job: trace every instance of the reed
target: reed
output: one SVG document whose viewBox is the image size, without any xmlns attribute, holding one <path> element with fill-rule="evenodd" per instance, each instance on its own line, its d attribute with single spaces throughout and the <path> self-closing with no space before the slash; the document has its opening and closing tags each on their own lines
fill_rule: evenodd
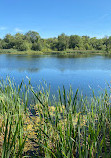
<svg viewBox="0 0 111 158">
<path fill-rule="evenodd" d="M 37 127 L 35 122 L 34 126 L 37 136 L 36 140 L 31 140 L 37 143 L 42 152 L 42 156 L 50 158 L 50 157 L 63 158 L 68 157 L 66 158 L 80 157 L 78 158 L 95 157 L 111 157 L 111 107 L 109 99 L 110 99 L 106 90 L 105 94 L 97 98 L 93 93 L 93 97 L 91 100 L 87 100 L 87 98 L 79 98 L 78 89 L 74 95 L 71 87 L 68 94 L 63 86 L 63 92 L 59 91 L 59 102 L 55 103 L 53 109 L 51 106 L 48 95 L 44 93 L 42 95 L 42 99 L 39 94 L 40 93 L 35 93 L 32 88 L 31 90 L 35 97 L 39 102 L 34 108 L 40 118 L 40 122 Z"/>
<path fill-rule="evenodd" d="M 91 157 L 89 158 L 102 157 L 109 158 L 111 155 L 111 112 L 110 95 L 106 90 L 102 96 L 96 97 L 93 92 L 93 97 L 89 99 L 80 96 L 78 90 L 74 94 L 71 87 L 67 92 L 64 87 L 62 91 L 59 88 L 58 93 L 58 100 L 60 101 L 52 100 L 50 102 L 50 89 L 42 87 L 40 89 L 34 90 L 29 81 L 29 85 L 24 85 L 22 81 L 18 87 L 8 78 L 5 82 L 3 81 L 0 82 L 0 140 L 0 154 L 2 158 L 19 157 L 27 157 L 32 155 L 36 157 L 61 158 L 72 158 L 76 157 L 80 158 L 84 158 Z M 28 105 L 28 96 L 32 92 L 34 99 L 34 104 L 29 106 Z M 29 146 L 31 146 L 31 150 L 29 152 Z"/>
<path fill-rule="evenodd" d="M 9 78 L 7 78 L 5 82 L 3 81 L 0 82 L 0 121 L 1 119 L 0 126 L 0 148 L 1 158 L 18 157 L 22 157 L 23 155 L 23 151 L 26 139 L 26 135 L 24 132 L 24 124 L 25 116 L 27 112 L 27 105 L 25 104 L 24 103 L 26 103 L 26 98 L 23 100 L 25 100 L 23 104 L 22 98 L 20 98 L 20 93 L 23 82 L 21 82 L 20 86 L 16 87 L 15 83 L 11 82 Z"/>
</svg>

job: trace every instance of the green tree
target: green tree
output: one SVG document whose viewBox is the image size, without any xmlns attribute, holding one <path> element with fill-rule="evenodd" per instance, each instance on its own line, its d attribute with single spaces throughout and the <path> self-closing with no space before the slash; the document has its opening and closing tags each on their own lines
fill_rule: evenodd
<svg viewBox="0 0 111 158">
<path fill-rule="evenodd" d="M 96 37 L 92 37 L 94 38 L 90 38 L 90 44 L 92 48 L 96 50 L 97 42 L 97 41 Z"/>
<path fill-rule="evenodd" d="M 38 43 L 34 43 L 32 44 L 32 48 L 30 49 L 37 51 L 41 51 L 42 49 L 41 43 L 39 41 Z"/>
<path fill-rule="evenodd" d="M 40 37 L 39 33 L 34 31 L 28 31 L 25 35 L 25 39 L 29 42 L 34 43 L 39 41 Z"/>
<path fill-rule="evenodd" d="M 15 46 L 15 41 L 13 36 L 11 34 L 7 34 L 4 38 L 3 41 L 3 47 L 4 49 L 8 49 L 13 48 L 14 44 Z"/>
<path fill-rule="evenodd" d="M 96 42 L 95 46 L 96 45 L 95 49 L 98 50 L 103 50 L 104 48 L 103 47 L 103 43 L 102 39 L 98 39 L 97 38 Z"/>
<path fill-rule="evenodd" d="M 3 48 L 2 39 L 0 39 L 0 49 L 2 49 Z"/>
<path fill-rule="evenodd" d="M 85 50 L 90 50 L 91 48 L 89 44 L 87 43 L 85 43 L 84 46 Z"/>
<path fill-rule="evenodd" d="M 19 45 L 18 50 L 23 51 L 30 50 L 31 46 L 30 43 L 26 42 L 28 41 L 24 41 Z"/>
<path fill-rule="evenodd" d="M 71 35 L 69 41 L 69 48 L 72 48 L 73 49 L 77 47 L 78 48 L 80 48 L 82 44 L 82 41 L 80 36 L 76 35 Z"/>
<path fill-rule="evenodd" d="M 67 49 L 69 45 L 69 37 L 67 36 L 63 33 L 62 34 L 58 36 L 58 50 L 62 51 Z"/>
<path fill-rule="evenodd" d="M 54 38 L 48 38 L 46 44 L 47 42 L 47 46 L 51 49 L 55 51 L 59 50 L 58 49 L 58 40 L 55 36 Z"/>
<path fill-rule="evenodd" d="M 41 45 L 41 50 L 46 51 L 51 51 L 50 47 L 50 43 L 47 42 L 47 39 L 41 39 L 39 40 Z"/>
<path fill-rule="evenodd" d="M 110 36 L 108 37 L 107 38 L 105 44 L 106 42 L 106 51 L 107 53 L 111 52 L 111 36 Z"/>
<path fill-rule="evenodd" d="M 82 36 L 83 49 L 88 50 L 92 49 L 91 48 L 90 43 L 90 37 L 88 36 Z"/>
<path fill-rule="evenodd" d="M 17 33 L 17 35 L 16 33 L 14 37 L 15 41 L 15 44 L 13 48 L 20 50 L 22 50 L 23 45 L 25 45 L 25 38 L 23 34 L 19 33 Z M 21 47 L 21 48 L 20 49 L 20 47 Z M 24 49 L 23 48 L 23 50 L 24 50 Z"/>
</svg>

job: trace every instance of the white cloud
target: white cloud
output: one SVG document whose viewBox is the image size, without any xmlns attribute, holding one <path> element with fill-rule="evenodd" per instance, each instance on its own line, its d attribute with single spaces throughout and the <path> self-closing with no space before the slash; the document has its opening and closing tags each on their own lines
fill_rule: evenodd
<svg viewBox="0 0 111 158">
<path fill-rule="evenodd" d="M 0 26 L 0 30 L 6 30 L 7 28 L 3 26 Z"/>
<path fill-rule="evenodd" d="M 23 30 L 19 28 L 15 28 L 14 31 L 17 32 L 23 32 Z"/>
</svg>

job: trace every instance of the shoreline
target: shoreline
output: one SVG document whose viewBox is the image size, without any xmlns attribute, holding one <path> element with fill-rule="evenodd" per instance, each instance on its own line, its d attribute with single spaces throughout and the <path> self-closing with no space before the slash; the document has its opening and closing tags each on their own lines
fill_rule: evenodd
<svg viewBox="0 0 111 158">
<path fill-rule="evenodd" d="M 108 55 L 111 53 L 104 52 L 106 51 L 96 50 L 72 50 L 58 51 L 34 51 L 30 50 L 26 51 L 20 51 L 12 49 L 0 49 L 0 54 L 12 54 L 27 55 L 61 55 L 65 56 L 70 55 L 68 56 L 72 55 L 76 56 L 74 55 Z"/>
</svg>

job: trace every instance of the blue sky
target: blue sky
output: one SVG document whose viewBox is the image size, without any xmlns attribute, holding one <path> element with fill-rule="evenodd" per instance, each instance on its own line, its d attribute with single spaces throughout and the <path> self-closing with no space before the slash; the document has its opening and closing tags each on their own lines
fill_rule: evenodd
<svg viewBox="0 0 111 158">
<path fill-rule="evenodd" d="M 92 37 L 96 36 L 96 37 L 100 38 L 105 36 L 106 35 L 110 36 L 111 34 L 111 1 L 109 0 L 0 0 L 0 37 L 2 38 L 8 33 L 14 34 L 18 32 L 23 33 L 28 32 L 26 31 L 33 30 L 39 32 L 39 33 L 42 38 L 55 37 L 56 37 L 62 33 L 64 33 L 68 35 L 74 34 L 81 35 L 88 35 Z"/>
</svg>

